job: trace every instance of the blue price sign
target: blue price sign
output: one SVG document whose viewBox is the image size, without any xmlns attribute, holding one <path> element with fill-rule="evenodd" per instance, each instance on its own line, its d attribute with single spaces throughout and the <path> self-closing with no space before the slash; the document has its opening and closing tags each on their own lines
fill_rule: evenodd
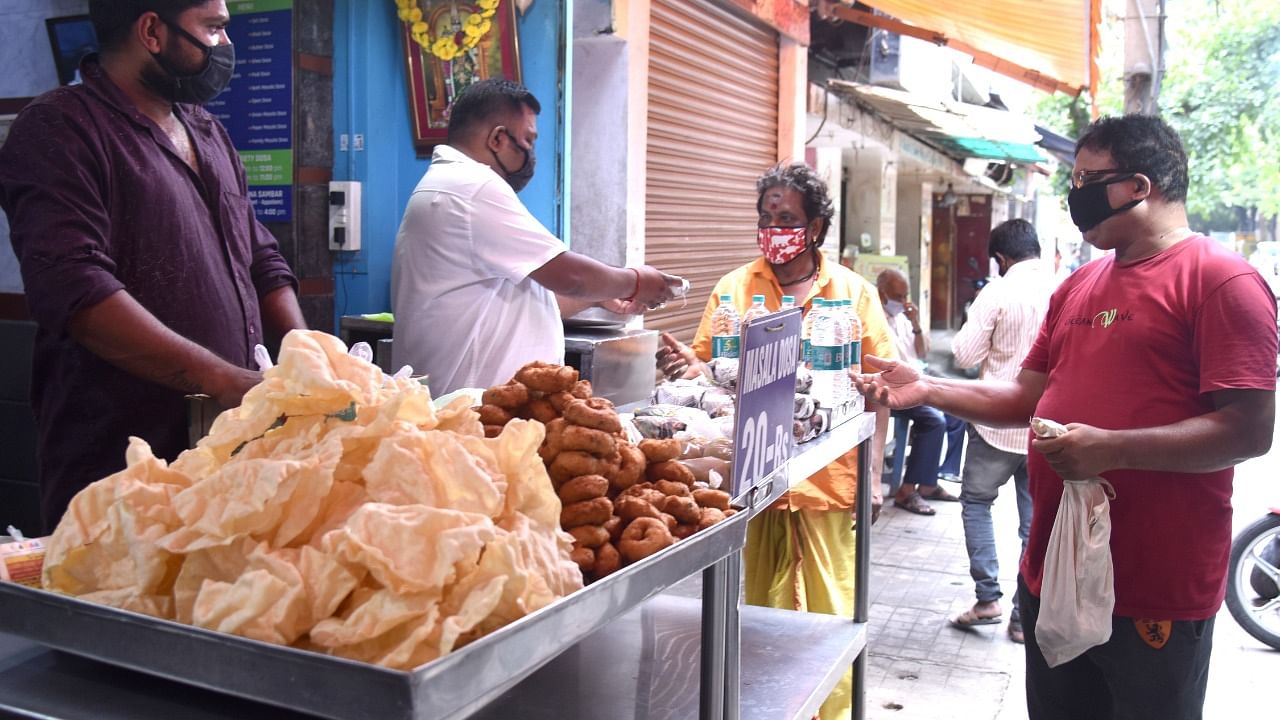
<svg viewBox="0 0 1280 720">
<path fill-rule="evenodd" d="M 244 163 L 251 197 L 258 219 L 264 222 L 288 222 L 292 214 L 293 152 L 293 81 L 292 0 L 234 0 L 228 4 L 231 15 L 228 34 L 236 45 L 236 68 L 229 88 L 205 106 L 226 128 Z"/>
<path fill-rule="evenodd" d="M 793 444 L 792 421 L 794 412 L 795 378 L 800 350 L 801 309 L 794 308 L 750 321 L 743 329 L 738 374 L 732 496 L 737 498 L 746 490 L 755 486 L 784 464 L 791 456 Z"/>
</svg>

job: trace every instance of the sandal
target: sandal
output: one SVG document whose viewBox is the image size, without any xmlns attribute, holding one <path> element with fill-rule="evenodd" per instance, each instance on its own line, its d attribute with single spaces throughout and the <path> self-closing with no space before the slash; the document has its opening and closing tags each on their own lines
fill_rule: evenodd
<svg viewBox="0 0 1280 720">
<path fill-rule="evenodd" d="M 1014 643 L 1025 644 L 1025 634 L 1020 619 L 1015 617 L 1011 619 L 1008 629 L 1008 633 L 1010 638 Z"/>
<path fill-rule="evenodd" d="M 921 497 L 927 500 L 932 500 L 948 502 L 958 502 L 960 498 L 951 494 L 945 489 L 939 486 L 934 486 L 934 493 L 928 494 L 922 491 L 918 491 Z"/>
<path fill-rule="evenodd" d="M 925 502 L 921 495 L 917 492 L 913 492 L 904 499 L 895 498 L 894 502 L 895 506 L 915 514 L 926 516 L 936 515 L 936 511 Z"/>
<path fill-rule="evenodd" d="M 1001 623 L 1003 615 L 999 614 L 991 616 L 983 616 L 977 615 L 974 611 L 972 607 L 960 614 L 949 619 L 950 623 L 954 626 L 962 628 L 972 627 L 982 625 L 992 625 Z"/>
</svg>

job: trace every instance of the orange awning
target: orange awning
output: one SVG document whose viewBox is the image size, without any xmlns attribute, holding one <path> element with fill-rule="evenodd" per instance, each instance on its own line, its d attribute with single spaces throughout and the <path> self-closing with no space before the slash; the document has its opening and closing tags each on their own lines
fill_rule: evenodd
<svg viewBox="0 0 1280 720">
<path fill-rule="evenodd" d="M 865 4 L 890 15 L 892 19 L 856 10 L 844 5 L 828 5 L 830 14 L 849 21 L 931 41 L 973 56 L 976 64 L 1049 92 L 1060 91 L 1077 96 L 1084 89 L 1096 96 L 1097 79 L 1098 31 L 1101 14 L 1101 0 L 877 0 L 859 0 Z"/>
</svg>

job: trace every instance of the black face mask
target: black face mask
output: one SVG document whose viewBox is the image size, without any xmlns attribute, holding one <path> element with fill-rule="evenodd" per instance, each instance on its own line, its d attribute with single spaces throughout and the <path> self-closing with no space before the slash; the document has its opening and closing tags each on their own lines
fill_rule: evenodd
<svg viewBox="0 0 1280 720">
<path fill-rule="evenodd" d="M 230 43 L 208 46 L 176 24 L 167 20 L 163 20 L 168 26 L 202 51 L 206 59 L 204 67 L 194 74 L 184 74 L 174 67 L 159 53 L 151 54 L 168 76 L 165 83 L 149 82 L 151 86 L 172 102 L 203 104 L 213 99 L 227 87 L 234 72 L 236 62 L 234 45 Z"/>
<path fill-rule="evenodd" d="M 519 192 L 529 183 L 533 176 L 536 164 L 536 158 L 534 152 L 530 149 L 526 149 L 520 145 L 515 136 L 504 128 L 503 131 L 512 142 L 524 155 L 524 163 L 516 171 L 508 170 L 495 151 L 491 151 L 495 161 L 503 173 L 505 179 L 515 192 Z"/>
<path fill-rule="evenodd" d="M 1127 211 L 1142 202 L 1143 198 L 1137 199 L 1116 208 L 1111 207 L 1108 200 L 1106 188 L 1111 184 L 1128 180 L 1134 177 L 1133 172 L 1118 177 L 1090 184 L 1070 191 L 1067 199 L 1072 221 L 1082 233 L 1092 229 L 1114 215 Z"/>
</svg>

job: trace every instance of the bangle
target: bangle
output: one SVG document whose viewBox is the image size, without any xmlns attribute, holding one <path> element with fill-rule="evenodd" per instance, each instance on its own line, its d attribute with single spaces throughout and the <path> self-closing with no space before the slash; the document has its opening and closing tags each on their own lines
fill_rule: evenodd
<svg viewBox="0 0 1280 720">
<path fill-rule="evenodd" d="M 635 275 L 635 286 L 631 295 L 623 300 L 626 302 L 631 302 L 635 300 L 639 294 L 641 281 L 638 269 L 634 268 L 625 268 L 632 271 Z"/>
<path fill-rule="evenodd" d="M 918 328 L 916 328 L 912 330 L 913 334 L 918 335 L 922 334 L 922 329 Z"/>
</svg>

